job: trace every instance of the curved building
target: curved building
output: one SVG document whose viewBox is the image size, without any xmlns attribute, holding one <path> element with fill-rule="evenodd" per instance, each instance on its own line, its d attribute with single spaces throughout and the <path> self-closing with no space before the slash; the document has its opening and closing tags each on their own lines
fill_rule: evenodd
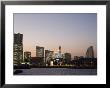
<svg viewBox="0 0 110 88">
<path fill-rule="evenodd" d="M 87 50 L 86 54 L 86 58 L 94 58 L 94 53 L 93 46 L 90 46 Z"/>
</svg>

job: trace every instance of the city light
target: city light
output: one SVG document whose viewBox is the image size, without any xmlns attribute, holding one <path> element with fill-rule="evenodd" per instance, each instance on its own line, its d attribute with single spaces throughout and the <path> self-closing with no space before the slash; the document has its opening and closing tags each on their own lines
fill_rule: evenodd
<svg viewBox="0 0 110 88">
<path fill-rule="evenodd" d="M 91 46 L 88 48 L 86 53 L 85 56 L 74 56 L 74 58 L 72 61 L 71 57 L 71 53 L 68 52 L 62 53 L 62 48 L 60 45 L 59 47 L 57 52 L 56 52 L 49 50 L 45 50 L 45 47 L 37 46 L 36 47 L 36 57 L 32 57 L 31 55 L 31 51 L 25 51 L 24 54 L 24 59 L 23 56 L 23 34 L 17 33 L 18 34 L 14 34 L 14 59 L 13 57 L 14 62 L 14 66 L 16 66 L 16 65 L 20 67 L 21 65 L 26 64 L 27 67 L 27 63 L 30 67 L 67 67 L 82 68 L 96 68 L 97 66 L 97 58 L 94 58 L 94 53 L 93 46 Z"/>
</svg>

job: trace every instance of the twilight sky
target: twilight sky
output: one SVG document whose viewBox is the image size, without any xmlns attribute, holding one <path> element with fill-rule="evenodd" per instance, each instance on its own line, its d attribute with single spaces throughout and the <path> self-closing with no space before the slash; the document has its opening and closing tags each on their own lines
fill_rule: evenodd
<svg viewBox="0 0 110 88">
<path fill-rule="evenodd" d="M 95 54 L 95 57 L 97 57 L 97 14 L 95 13 L 19 13 L 17 14 L 18 13 L 14 14 L 14 33 L 19 33 L 23 34 L 23 50 L 26 51 L 31 51 L 33 57 L 34 55 L 35 57 L 36 50 L 36 46 L 42 46 L 46 49 L 52 50 L 56 52 L 58 49 L 59 45 L 61 45 L 63 53 L 68 52 L 72 54 L 72 58 L 75 56 L 85 56 L 86 51 L 89 46 L 93 46 Z"/>
</svg>

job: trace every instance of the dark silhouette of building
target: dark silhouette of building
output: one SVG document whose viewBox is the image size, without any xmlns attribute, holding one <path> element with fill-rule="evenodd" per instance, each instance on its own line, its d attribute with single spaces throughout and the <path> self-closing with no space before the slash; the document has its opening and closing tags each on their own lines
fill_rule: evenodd
<svg viewBox="0 0 110 88">
<path fill-rule="evenodd" d="M 69 53 L 64 53 L 64 58 L 65 64 L 70 64 L 71 58 L 71 54 Z"/>
<path fill-rule="evenodd" d="M 13 54 L 13 58 L 14 56 L 13 60 L 14 58 L 14 64 L 18 65 L 22 63 L 23 61 L 23 34 L 17 33 L 18 34 L 14 34 L 14 41 Z"/>
<path fill-rule="evenodd" d="M 79 56 L 74 56 L 74 60 L 78 60 L 79 58 Z"/>
<path fill-rule="evenodd" d="M 97 58 L 88 58 L 80 57 L 77 59 L 75 59 L 71 61 L 71 64 L 74 65 L 75 68 L 85 68 L 83 69 L 89 68 L 93 68 L 97 69 Z"/>
<path fill-rule="evenodd" d="M 94 58 L 94 53 L 93 46 L 90 46 L 87 50 L 86 54 L 86 58 Z"/>
<path fill-rule="evenodd" d="M 59 46 L 59 53 L 61 53 L 61 46 Z"/>
<path fill-rule="evenodd" d="M 30 60 L 31 65 L 37 67 L 35 66 L 41 67 L 39 66 L 44 66 L 43 59 L 42 57 L 31 57 L 31 62 Z"/>
<path fill-rule="evenodd" d="M 24 62 L 26 63 L 30 63 L 31 57 L 31 52 L 27 52 L 29 51 L 25 52 L 24 53 Z"/>
</svg>

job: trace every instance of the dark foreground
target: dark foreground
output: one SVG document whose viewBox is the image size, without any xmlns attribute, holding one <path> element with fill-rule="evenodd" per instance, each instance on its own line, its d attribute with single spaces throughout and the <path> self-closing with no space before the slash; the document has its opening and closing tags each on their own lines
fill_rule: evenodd
<svg viewBox="0 0 110 88">
<path fill-rule="evenodd" d="M 65 68 L 33 68 L 29 69 L 16 69 L 20 72 L 17 74 L 15 75 L 97 75 L 97 69 L 79 69 Z"/>
</svg>

